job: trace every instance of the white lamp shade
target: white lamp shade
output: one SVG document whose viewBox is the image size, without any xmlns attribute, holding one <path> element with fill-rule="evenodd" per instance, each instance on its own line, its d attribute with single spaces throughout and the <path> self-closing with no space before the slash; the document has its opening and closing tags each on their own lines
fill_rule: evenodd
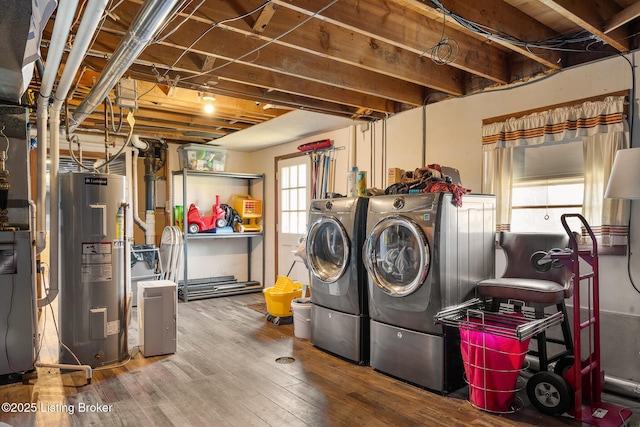
<svg viewBox="0 0 640 427">
<path fill-rule="evenodd" d="M 627 149 L 617 150 L 608 184 L 605 193 L 605 198 L 624 199 L 640 199 L 640 148 Z"/>
</svg>

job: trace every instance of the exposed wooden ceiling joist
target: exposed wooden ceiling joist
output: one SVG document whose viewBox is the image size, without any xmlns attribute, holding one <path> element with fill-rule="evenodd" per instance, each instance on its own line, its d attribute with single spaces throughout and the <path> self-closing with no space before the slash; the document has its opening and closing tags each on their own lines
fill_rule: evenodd
<svg viewBox="0 0 640 427">
<path fill-rule="evenodd" d="M 280 116 L 294 108 L 363 120 L 377 120 L 425 104 L 559 71 L 565 67 L 635 49 L 636 40 L 630 37 L 640 26 L 640 2 L 628 0 L 285 0 L 232 2 L 227 0 L 206 0 L 187 3 L 125 72 L 125 76 L 138 80 L 140 99 L 135 114 L 141 129 L 176 141 L 205 142 L 215 135 L 237 132 Z M 125 0 L 114 5 L 107 13 L 100 31 L 83 63 L 86 74 L 73 97 L 72 109 L 90 89 L 127 31 L 142 4 L 143 0 Z M 200 93 L 216 94 L 215 111 L 211 117 L 203 114 Z M 87 132 L 104 127 L 99 114 L 89 117 Z M 46 55 L 53 24 L 50 20 L 43 34 L 42 52 Z M 36 90 L 39 83 L 36 77 L 31 86 Z M 71 38 L 77 30 L 77 22 L 72 29 Z"/>
</svg>

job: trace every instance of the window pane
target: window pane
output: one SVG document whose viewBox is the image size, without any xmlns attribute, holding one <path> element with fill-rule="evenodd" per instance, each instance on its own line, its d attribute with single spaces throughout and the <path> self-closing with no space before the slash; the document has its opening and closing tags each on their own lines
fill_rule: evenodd
<svg viewBox="0 0 640 427">
<path fill-rule="evenodd" d="M 294 210 L 297 208 L 298 204 L 298 192 L 294 189 L 292 190 L 290 190 L 290 210 Z"/>
<path fill-rule="evenodd" d="M 307 173 L 306 168 L 306 164 L 300 164 L 298 167 L 298 186 L 301 187 L 306 187 L 306 177 Z"/>
<path fill-rule="evenodd" d="M 300 212 L 298 216 L 298 227 L 300 234 L 302 234 L 306 233 L 307 229 L 307 217 L 306 212 Z"/>
<path fill-rule="evenodd" d="M 282 212 L 281 231 L 284 233 L 290 233 L 290 232 L 289 223 L 290 225 L 289 216 L 289 212 Z"/>
<path fill-rule="evenodd" d="M 307 165 L 304 163 L 281 168 L 282 174 L 282 179 L 280 205 L 282 223 L 279 231 L 282 233 L 295 234 L 302 234 L 306 233 L 308 208 L 307 201 Z M 306 162 L 306 158 L 302 161 Z"/>
<path fill-rule="evenodd" d="M 511 230 L 515 232 L 543 232 L 566 233 L 561 223 L 561 215 L 567 213 L 582 213 L 583 193 L 584 186 L 583 182 L 575 182 L 576 180 L 551 179 L 543 182 L 539 181 L 529 184 L 520 183 L 515 185 L 512 192 L 512 211 Z M 572 231 L 580 231 L 580 221 L 576 218 L 570 218 L 568 224 Z"/>
<path fill-rule="evenodd" d="M 514 209 L 512 213 L 511 231 L 516 232 L 548 232 L 566 234 L 561 222 L 561 215 L 569 213 L 581 213 L 581 207 L 576 208 L 544 208 L 522 209 Z M 568 224 L 572 231 L 580 232 L 580 221 L 576 218 L 569 218 Z"/>
<path fill-rule="evenodd" d="M 549 204 L 559 205 L 576 204 L 583 204 L 583 198 L 584 184 L 580 183 L 575 184 L 568 184 L 553 186 L 552 190 L 549 193 Z"/>
<path fill-rule="evenodd" d="M 571 205 L 582 204 L 584 183 L 558 184 L 553 184 L 552 180 L 550 185 L 520 185 L 514 186 L 512 194 L 512 206 L 540 206 L 563 205 Z"/>
<path fill-rule="evenodd" d="M 307 210 L 306 209 L 306 188 L 299 188 L 297 197 L 298 201 L 298 205 L 297 209 L 303 211 Z"/>
</svg>

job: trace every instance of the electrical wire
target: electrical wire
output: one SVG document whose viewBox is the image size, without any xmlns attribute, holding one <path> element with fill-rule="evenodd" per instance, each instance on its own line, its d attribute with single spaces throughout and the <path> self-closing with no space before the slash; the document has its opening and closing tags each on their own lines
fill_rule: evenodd
<svg viewBox="0 0 640 427">
<path fill-rule="evenodd" d="M 261 10 L 269 4 L 271 0 L 267 1 L 251 11 L 233 18 L 229 18 L 218 22 L 215 22 L 206 30 L 194 41 L 184 50 L 167 70 L 162 77 L 166 77 L 169 72 L 186 54 L 190 52 L 193 47 L 207 34 L 214 29 L 218 27 L 223 24 L 246 18 L 256 12 Z M 207 73 L 203 73 L 189 77 L 191 78 L 196 77 Z"/>
<path fill-rule="evenodd" d="M 603 42 L 601 39 L 585 30 L 570 35 L 553 37 L 534 41 L 526 41 L 512 35 L 503 32 L 497 29 L 472 21 L 454 13 L 445 7 L 440 0 L 429 0 L 435 7 L 441 10 L 464 28 L 479 35 L 521 47 L 533 54 L 537 54 L 533 49 L 562 51 L 571 52 L 585 52 L 585 49 L 571 49 L 563 47 L 569 44 L 586 42 L 592 40 Z"/>
<path fill-rule="evenodd" d="M 168 33 L 159 39 L 154 40 L 149 44 L 154 44 L 161 43 L 176 32 L 179 28 L 187 22 L 193 15 L 205 2 L 205 0 L 201 0 L 201 2 L 193 9 L 189 15 L 188 15 L 177 25 Z M 174 15 L 175 17 L 184 10 L 192 2 L 184 2 L 182 9 L 177 11 Z M 163 27 L 156 33 L 160 34 L 174 19 L 167 21 Z"/>
<path fill-rule="evenodd" d="M 291 33 L 335 4 L 339 0 L 333 0 L 333 1 L 308 17 L 290 29 L 268 41 L 262 45 L 243 54 L 225 63 L 206 71 L 186 77 L 180 80 L 189 80 L 200 76 L 209 74 L 239 61 L 254 53 L 258 52 L 262 49 L 268 46 Z M 261 9 L 271 2 L 270 0 L 260 7 Z M 186 51 L 179 57 L 181 58 L 188 51 Z M 194 45 L 192 44 L 189 49 Z M 255 13 L 252 12 L 248 14 Z"/>
<path fill-rule="evenodd" d="M 432 61 L 438 65 L 444 65 L 452 63 L 456 61 L 459 55 L 459 45 L 455 39 L 445 37 L 446 21 L 446 13 L 443 9 L 443 21 L 441 37 L 439 42 L 434 46 L 423 51 L 420 55 L 420 57 L 425 56 L 426 52 L 430 52 L 430 57 Z"/>
<path fill-rule="evenodd" d="M 70 355 L 74 358 L 78 365 L 82 365 L 79 359 L 76 355 L 67 345 L 62 342 L 61 338 L 56 319 L 55 313 L 53 312 L 53 308 L 51 304 L 48 304 L 51 312 L 52 319 L 56 333 L 59 345 L 67 351 L 68 351 Z M 43 285 L 47 294 L 48 294 L 50 290 L 48 284 L 48 280 L 47 282 L 46 277 L 43 273 Z M 44 329 L 43 334 L 44 336 Z"/>
<path fill-rule="evenodd" d="M 133 134 L 134 129 L 133 120 L 130 122 L 130 128 L 129 133 L 126 140 L 122 145 L 116 154 L 104 162 L 96 166 L 89 167 L 84 165 L 76 156 L 71 144 L 75 141 L 76 144 L 79 144 L 79 139 L 77 135 L 74 135 L 70 137 L 67 133 L 67 140 L 69 143 L 69 152 L 73 161 L 81 168 L 93 172 L 98 172 L 98 169 L 102 168 L 109 165 L 117 159 L 123 152 L 126 147 L 130 144 Z"/>
<path fill-rule="evenodd" d="M 632 62 L 628 59 L 626 55 L 619 53 L 619 56 L 626 60 L 630 67 L 632 79 L 632 85 L 630 97 L 629 108 L 630 123 L 629 124 L 629 135 L 630 139 L 633 138 L 635 125 L 635 110 L 636 76 L 635 67 Z M 627 273 L 631 285 L 636 292 L 640 294 L 640 289 L 633 279 L 631 268 L 631 222 L 633 205 L 633 201 L 630 201 L 628 228 L 628 236 L 626 256 L 627 260 Z M 630 147 L 633 147 L 632 141 L 630 141 Z"/>
<path fill-rule="evenodd" d="M 123 109 L 119 107 L 119 122 L 117 127 L 116 128 L 112 101 L 108 95 L 105 98 L 109 107 L 110 114 L 111 120 L 111 129 L 114 133 L 118 133 L 121 131 L 123 123 Z M 108 122 L 107 124 L 106 122 L 105 126 L 109 126 Z"/>
<path fill-rule="evenodd" d="M 44 339 L 47 321 L 47 312 L 45 309 L 43 312 L 43 321 L 42 332 L 40 338 L 40 343 L 36 354 L 35 361 L 39 360 L 41 350 L 42 350 Z M 40 269 L 39 274 L 41 275 L 43 285 L 45 282 L 45 274 L 46 270 L 44 266 L 48 268 L 48 264 L 40 260 Z"/>
</svg>

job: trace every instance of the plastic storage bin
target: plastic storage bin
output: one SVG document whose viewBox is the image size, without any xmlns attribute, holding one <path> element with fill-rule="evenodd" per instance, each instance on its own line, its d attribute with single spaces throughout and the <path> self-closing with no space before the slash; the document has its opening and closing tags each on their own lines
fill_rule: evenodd
<svg viewBox="0 0 640 427">
<path fill-rule="evenodd" d="M 203 144 L 187 144 L 178 147 L 178 152 L 182 169 L 186 168 L 190 170 L 207 171 L 225 171 L 228 154 L 226 150 L 214 146 Z"/>
<path fill-rule="evenodd" d="M 303 285 L 284 276 L 279 276 L 273 287 L 267 288 L 263 290 L 269 315 L 276 317 L 289 317 L 293 315 L 291 307 L 291 303 L 293 299 L 301 297 Z"/>
</svg>

